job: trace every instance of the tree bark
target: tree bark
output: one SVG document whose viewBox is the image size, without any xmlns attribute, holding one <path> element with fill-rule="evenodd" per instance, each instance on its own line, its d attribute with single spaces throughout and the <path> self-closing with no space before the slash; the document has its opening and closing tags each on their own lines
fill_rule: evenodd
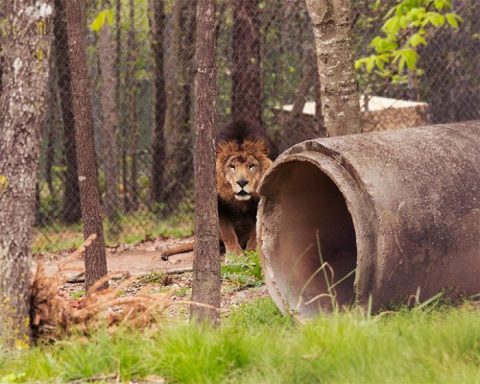
<svg viewBox="0 0 480 384">
<path fill-rule="evenodd" d="M 221 287 L 219 245 L 219 229 L 217 199 L 215 177 L 215 166 L 214 131 L 216 115 L 216 77 L 217 73 L 215 58 L 216 47 L 215 30 L 215 0 L 198 0 L 197 11 L 196 55 L 197 69 L 195 80 L 195 160 L 194 164 L 195 196 L 195 237 L 192 290 L 192 302 L 206 304 L 212 307 L 192 305 L 190 314 L 191 318 L 202 322 L 219 323 L 219 313 L 221 298 L 220 291 Z"/>
<path fill-rule="evenodd" d="M 234 2 L 232 38 L 233 57 L 232 74 L 232 115 L 233 119 L 241 119 L 247 117 L 262 127 L 262 88 L 261 65 L 261 43 L 259 12 L 260 14 L 259 0 L 243 0 Z"/>
<path fill-rule="evenodd" d="M 154 16 L 152 28 L 152 35 L 153 42 L 152 46 L 155 58 L 155 123 L 153 133 L 152 155 L 151 196 L 152 200 L 158 204 L 162 202 L 163 196 L 163 184 L 165 168 L 165 139 L 164 128 L 167 105 L 167 99 L 165 85 L 164 53 L 163 42 L 164 42 L 166 18 L 163 0 L 153 2 L 153 14 Z"/>
<path fill-rule="evenodd" d="M 58 74 L 58 82 L 64 132 L 63 136 L 64 144 L 64 153 L 66 165 L 64 191 L 62 213 L 62 218 L 65 223 L 71 223 L 78 222 L 81 218 L 80 196 L 77 165 L 75 133 L 72 102 L 70 66 L 68 58 L 65 54 L 68 42 L 67 41 L 66 18 L 64 0 L 54 0 L 55 9 L 54 26 L 54 45 L 55 63 Z"/>
<path fill-rule="evenodd" d="M 167 105 L 168 126 L 167 136 L 168 134 L 167 159 L 169 174 L 164 182 L 165 190 L 165 201 L 168 205 L 167 212 L 174 210 L 185 196 L 185 191 L 191 190 L 192 184 L 192 176 L 193 153 L 192 149 L 193 135 L 191 124 L 192 90 L 192 82 L 194 74 L 195 13 L 197 0 L 176 0 L 173 6 L 172 47 L 173 58 L 172 63 L 174 70 L 172 85 L 169 91 Z M 178 192 L 183 190 L 183 194 Z"/>
<path fill-rule="evenodd" d="M 137 153 L 139 137 L 139 131 L 137 113 L 137 103 L 136 96 L 137 84 L 135 76 L 136 66 L 136 56 L 137 52 L 136 39 L 135 16 L 135 5 L 133 0 L 129 0 L 129 29 L 127 37 L 127 68 L 125 81 L 128 94 L 128 109 L 126 127 L 129 127 L 129 131 L 124 135 L 124 156 L 123 160 L 124 178 L 124 191 L 126 192 L 125 207 L 126 212 L 134 211 L 138 209 L 138 194 L 137 171 Z"/>
<path fill-rule="evenodd" d="M 0 96 L 2 92 L 3 78 L 3 65 L 4 67 L 3 56 L 2 48 L 0 45 Z"/>
<path fill-rule="evenodd" d="M 117 79 L 114 72 L 115 58 L 116 51 L 112 41 L 111 25 L 106 21 L 99 33 L 99 58 L 102 75 L 101 94 L 101 101 L 103 120 L 102 124 L 104 145 L 103 146 L 104 167 L 106 187 L 104 203 L 106 216 L 112 225 L 116 224 L 118 209 L 118 195 L 117 191 L 118 173 L 118 150 L 116 132 L 118 124 L 118 119 L 116 101 L 116 93 L 117 89 L 116 82 Z"/>
<path fill-rule="evenodd" d="M 7 347 L 27 348 L 30 341 L 29 304 L 30 267 L 31 261 L 30 247 L 32 236 L 32 226 L 34 221 L 35 193 L 38 176 L 41 128 L 46 108 L 46 98 L 51 42 L 51 17 L 53 13 L 53 1 L 18 0 L 2 2 L 4 18 L 3 31 L 0 35 L 0 44 L 2 48 L 3 62 L 2 92 L 0 96 L 0 279 L 0 343 Z"/>
<path fill-rule="evenodd" d="M 315 41 L 321 92 L 322 109 L 327 136 L 333 136 L 360 132 L 360 114 L 359 101 L 354 71 L 351 35 L 351 9 L 349 0 L 306 0 L 307 6 L 313 27 Z"/>
<path fill-rule="evenodd" d="M 100 200 L 95 153 L 93 123 L 86 53 L 84 14 L 84 0 L 66 0 L 67 29 L 69 56 L 72 85 L 72 97 L 77 147 L 78 171 L 78 176 L 80 187 L 82 218 L 84 229 L 84 238 L 86 239 L 92 234 L 97 234 L 96 240 L 85 250 L 85 265 L 86 289 L 107 273 L 107 268 L 102 219 L 100 211 Z"/>
<path fill-rule="evenodd" d="M 49 194 L 56 206 L 57 201 L 55 190 L 53 183 L 52 169 L 55 163 L 55 144 L 57 135 L 56 128 L 57 128 L 55 118 L 56 112 L 55 108 L 57 101 L 54 83 L 53 81 L 49 81 L 48 87 L 46 112 L 44 117 L 46 134 L 41 140 L 45 140 L 46 143 L 45 148 L 45 155 L 44 170 L 45 180 L 47 184 Z M 49 74 L 52 74 L 54 67 L 50 64 Z M 50 75 L 50 80 L 52 80 L 53 75 Z"/>
<path fill-rule="evenodd" d="M 131 209 L 134 211 L 138 209 L 138 178 L 137 155 L 139 136 L 139 129 L 137 111 L 137 101 L 136 97 L 137 83 L 135 75 L 136 69 L 137 43 L 136 43 L 135 10 L 135 4 L 134 0 L 130 0 L 130 18 L 129 43 L 129 50 L 130 54 L 129 65 L 129 75 L 131 83 L 130 90 L 130 104 L 129 106 L 131 119 L 130 124 L 131 128 L 129 144 L 130 152 L 129 151 L 130 163 L 130 182 L 129 180 Z"/>
</svg>

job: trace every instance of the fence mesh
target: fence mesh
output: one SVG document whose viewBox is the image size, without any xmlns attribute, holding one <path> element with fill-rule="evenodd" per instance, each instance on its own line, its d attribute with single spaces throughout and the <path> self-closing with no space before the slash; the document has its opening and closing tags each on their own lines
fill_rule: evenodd
<svg viewBox="0 0 480 384">
<path fill-rule="evenodd" d="M 107 240 L 111 244 L 139 241 L 151 237 L 188 235 L 192 232 L 193 204 L 193 130 L 195 15 L 195 0 L 106 0 L 99 2 L 88 2 L 86 29 L 97 157 Z M 262 124 L 282 150 L 297 142 L 324 134 L 312 29 L 304 0 L 217 0 L 218 125 L 233 118 L 247 117 Z M 428 45 L 420 51 L 420 66 L 426 70 L 422 76 L 399 86 L 380 78 L 358 78 L 361 97 L 363 131 L 384 130 L 424 124 L 480 119 L 480 4 L 475 0 L 454 1 L 455 10 L 464 20 L 457 32 L 443 27 L 431 33 Z M 52 58 L 47 117 L 43 129 L 40 179 L 37 190 L 35 252 L 72 248 L 82 240 L 68 61 L 63 0 L 56 0 L 55 40 Z M 366 54 L 369 41 L 378 34 L 385 8 L 373 9 L 368 1 L 354 0 L 354 48 L 356 58 Z"/>
</svg>

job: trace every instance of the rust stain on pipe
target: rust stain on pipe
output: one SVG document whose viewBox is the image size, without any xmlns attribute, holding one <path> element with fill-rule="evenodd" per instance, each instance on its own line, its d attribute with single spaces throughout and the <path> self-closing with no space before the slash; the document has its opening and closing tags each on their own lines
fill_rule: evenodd
<svg viewBox="0 0 480 384">
<path fill-rule="evenodd" d="M 454 288 L 467 295 L 480 293 L 480 121 L 475 121 L 312 140 L 295 145 L 280 156 L 264 177 L 260 187 L 261 198 L 257 223 L 259 247 L 269 292 L 282 311 L 307 317 L 332 309 L 330 288 L 334 285 L 336 302 L 341 306 L 356 302 L 365 306 L 371 296 L 374 309 L 393 303 L 398 303 L 419 290 L 423 301 L 445 288 Z"/>
</svg>

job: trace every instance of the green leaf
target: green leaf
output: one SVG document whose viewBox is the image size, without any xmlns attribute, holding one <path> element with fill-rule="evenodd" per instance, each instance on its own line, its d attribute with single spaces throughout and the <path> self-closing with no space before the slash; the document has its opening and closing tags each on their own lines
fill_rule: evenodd
<svg viewBox="0 0 480 384">
<path fill-rule="evenodd" d="M 90 29 L 95 32 L 99 32 L 103 26 L 105 22 L 105 13 L 102 11 L 97 14 L 97 15 L 91 23 L 90 25 Z"/>
<path fill-rule="evenodd" d="M 459 24 L 459 22 L 463 22 L 463 19 L 458 15 L 454 13 L 447 13 L 445 16 L 446 19 L 449 25 L 456 29 L 458 28 Z"/>
<path fill-rule="evenodd" d="M 102 28 L 106 21 L 109 25 L 113 25 L 113 13 L 111 9 L 106 9 L 99 12 L 91 23 L 90 25 L 90 29 L 94 32 L 99 32 Z"/>
<path fill-rule="evenodd" d="M 354 66 L 355 70 L 357 70 L 361 68 L 364 64 L 365 62 L 365 58 L 361 58 L 359 59 L 354 62 Z"/>
<path fill-rule="evenodd" d="M 112 26 L 114 22 L 114 17 L 113 11 L 112 9 L 108 9 L 107 11 L 106 9 L 106 15 L 107 21 L 110 26 Z"/>
<path fill-rule="evenodd" d="M 415 48 L 416 47 L 421 44 L 426 46 L 427 44 L 427 43 L 424 37 L 419 33 L 416 33 L 410 37 L 408 41 L 408 44 Z"/>
<path fill-rule="evenodd" d="M 399 70 L 399 73 L 403 73 L 405 65 L 405 63 L 406 61 L 404 56 L 402 55 L 397 56 L 399 57 L 399 62 L 398 66 Z"/>
<path fill-rule="evenodd" d="M 378 36 L 373 39 L 372 40 L 369 45 L 375 49 L 376 53 L 381 54 L 383 53 L 392 51 L 398 48 L 397 42 L 396 42 L 395 38 L 382 38 Z"/>
<path fill-rule="evenodd" d="M 407 48 L 399 50 L 399 53 L 401 56 L 405 61 L 409 70 L 413 70 L 416 68 L 416 64 L 418 59 L 418 55 L 416 51 L 410 48 Z"/>
<path fill-rule="evenodd" d="M 387 72 L 385 68 L 385 64 L 389 62 L 390 58 L 390 54 L 381 54 L 383 55 L 379 55 L 375 56 L 375 63 L 378 69 L 383 73 Z"/>
<path fill-rule="evenodd" d="M 438 13 L 434 12 L 428 12 L 425 16 L 425 18 L 422 24 L 424 26 L 430 23 L 436 27 L 440 27 L 444 25 L 445 23 L 445 17 L 442 15 Z"/>
<path fill-rule="evenodd" d="M 396 16 L 394 16 L 386 21 L 383 26 L 382 29 L 383 30 L 387 33 L 393 34 L 393 35 L 397 34 L 400 28 L 400 18 Z"/>
<path fill-rule="evenodd" d="M 444 9 L 449 9 L 452 7 L 452 3 L 451 0 L 435 0 L 434 3 L 435 8 L 439 11 L 443 10 Z"/>
<path fill-rule="evenodd" d="M 371 56 L 367 58 L 366 65 L 366 69 L 369 74 L 373 69 L 375 64 L 375 56 Z"/>
<path fill-rule="evenodd" d="M 414 8 L 409 11 L 406 16 L 411 22 L 418 20 L 423 18 L 426 12 L 426 9 L 422 7 L 418 8 Z"/>
</svg>

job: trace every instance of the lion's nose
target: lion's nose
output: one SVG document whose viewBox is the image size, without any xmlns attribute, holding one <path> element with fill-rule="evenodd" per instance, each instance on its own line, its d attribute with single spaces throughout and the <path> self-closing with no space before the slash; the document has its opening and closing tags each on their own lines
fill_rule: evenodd
<svg viewBox="0 0 480 384">
<path fill-rule="evenodd" d="M 243 179 L 238 181 L 237 180 L 237 184 L 242 188 L 248 184 L 248 181 Z"/>
</svg>

